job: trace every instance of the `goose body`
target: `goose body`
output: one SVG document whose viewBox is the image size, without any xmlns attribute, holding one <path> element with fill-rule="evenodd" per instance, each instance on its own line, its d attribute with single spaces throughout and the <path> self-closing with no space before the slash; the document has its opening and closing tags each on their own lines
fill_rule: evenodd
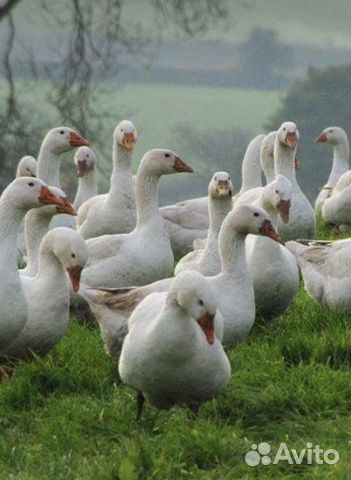
<svg viewBox="0 0 351 480">
<path fill-rule="evenodd" d="M 351 240 L 347 239 L 338 241 L 320 244 L 312 241 L 309 245 L 303 245 L 297 242 L 290 241 L 286 244 L 287 248 L 292 252 L 296 259 L 300 268 L 303 277 L 305 289 L 310 296 L 320 304 L 333 310 L 346 309 L 351 312 Z"/>
<path fill-rule="evenodd" d="M 324 203 L 329 196 L 330 192 L 336 185 L 340 177 L 349 170 L 349 143 L 347 133 L 340 127 L 328 127 L 316 138 L 316 143 L 325 143 L 331 145 L 333 148 L 333 162 L 331 171 L 327 183 L 322 188 L 315 202 L 315 210 L 317 215 L 321 215 Z"/>
<path fill-rule="evenodd" d="M 116 127 L 113 137 L 113 172 L 112 172 L 110 189 L 107 194 L 94 196 L 81 205 L 78 211 L 77 222 L 78 230 L 83 236 L 86 239 L 94 238 L 99 236 L 130 232 L 135 228 L 136 222 L 136 209 L 133 179 L 131 168 L 132 154 L 137 138 L 137 132 L 132 122 L 124 120 Z"/>
<path fill-rule="evenodd" d="M 214 317 L 216 310 L 215 297 L 204 278 L 197 271 L 183 272 L 173 281 L 169 292 L 151 294 L 135 310 L 129 320 L 129 332 L 124 342 L 119 363 L 119 372 L 123 382 L 137 390 L 154 406 L 167 409 L 176 404 L 186 405 L 195 410 L 202 404 L 222 393 L 230 379 L 231 371 L 230 365 L 221 344 L 214 334 Z"/>
<path fill-rule="evenodd" d="M 5 189 L 0 198 L 0 321 L 0 354 L 2 354 L 5 348 L 15 339 L 22 329 L 27 318 L 27 306 L 17 267 L 17 259 L 16 238 L 21 224 L 27 211 L 45 204 L 54 204 L 61 205 L 63 201 L 52 193 L 43 181 L 30 177 L 20 177 L 15 180 Z"/>
<path fill-rule="evenodd" d="M 316 228 L 316 224 L 314 211 L 310 203 L 301 190 L 297 182 L 295 170 L 296 161 L 295 154 L 299 139 L 299 133 L 296 124 L 292 122 L 284 122 L 278 129 L 274 145 L 274 152 L 275 174 L 282 174 L 291 182 L 293 189 L 291 199 L 291 206 L 289 216 L 289 222 L 286 224 L 280 220 L 278 222 L 278 230 L 281 236 L 282 241 L 293 240 L 299 238 L 314 238 Z"/>
<path fill-rule="evenodd" d="M 206 243 L 203 249 L 198 249 L 190 252 L 179 261 L 175 269 L 175 274 L 185 270 L 196 270 L 204 275 L 209 276 L 215 275 L 219 273 L 221 267 L 218 246 L 218 236 L 223 220 L 232 208 L 232 197 L 233 187 L 228 172 L 215 172 L 209 185 L 209 226 Z"/>
<path fill-rule="evenodd" d="M 158 185 L 160 177 L 164 174 L 173 174 L 179 172 L 192 172 L 191 168 L 186 165 L 175 153 L 165 149 L 155 149 L 145 153 L 138 170 L 136 184 L 137 214 L 137 225 L 131 233 L 122 235 L 106 235 L 88 240 L 89 261 L 82 275 L 82 281 L 90 287 L 100 287 L 117 288 L 135 285 L 144 285 L 156 280 L 168 277 L 172 273 L 174 266 L 174 260 L 169 238 L 165 229 L 162 217 L 159 212 L 158 205 Z"/>
<path fill-rule="evenodd" d="M 299 274 L 296 261 L 292 254 L 282 245 L 269 238 L 255 235 L 248 235 L 246 242 L 246 251 L 248 264 L 254 287 L 256 311 L 266 318 L 277 316 L 285 311 L 298 291 L 299 283 Z M 275 179 L 265 187 L 252 190 L 259 196 L 252 204 L 263 208 L 270 216 L 275 227 L 278 221 L 278 213 L 285 224 L 289 221 L 289 212 L 291 203 L 292 187 L 291 182 L 285 177 L 278 174 Z M 239 200 L 245 203 L 250 195 L 250 191 L 245 193 Z"/>
<path fill-rule="evenodd" d="M 329 196 L 325 198 L 322 207 L 322 217 L 327 224 L 334 225 L 345 231 L 349 230 L 351 227 L 351 169 L 341 176 L 333 189 L 329 191 Z"/>
<path fill-rule="evenodd" d="M 45 355 L 60 341 L 64 334 L 69 320 L 69 305 L 70 291 L 67 279 L 66 270 L 69 274 L 75 291 L 79 288 L 80 272 L 87 260 L 87 252 L 84 240 L 78 233 L 68 228 L 63 227 L 53 229 L 45 235 L 40 247 L 39 271 L 35 277 L 22 276 L 21 281 L 23 291 L 27 305 L 27 317 L 24 327 L 14 341 L 5 350 L 4 355 L 13 358 L 24 358 L 33 352 L 39 355 Z"/>
</svg>

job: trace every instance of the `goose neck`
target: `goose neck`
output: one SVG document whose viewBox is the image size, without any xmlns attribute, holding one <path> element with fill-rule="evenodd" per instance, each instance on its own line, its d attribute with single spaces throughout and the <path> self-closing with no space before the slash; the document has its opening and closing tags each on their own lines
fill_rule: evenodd
<svg viewBox="0 0 351 480">
<path fill-rule="evenodd" d="M 219 248 L 222 268 L 221 275 L 225 277 L 236 278 L 242 281 L 248 274 L 248 268 L 246 260 L 245 241 L 247 234 L 236 231 L 228 224 L 223 226 L 219 239 Z"/>
<path fill-rule="evenodd" d="M 38 156 L 37 171 L 37 177 L 39 178 L 51 186 L 55 186 L 61 188 L 60 181 L 60 156 L 56 153 L 54 153 L 51 147 L 49 142 L 44 140 L 39 152 Z"/>
<path fill-rule="evenodd" d="M 160 176 L 156 175 L 149 171 L 147 167 L 141 166 L 138 172 L 136 184 L 136 193 L 137 215 L 137 227 L 140 227 L 150 222 L 152 219 L 161 218 L 158 209 L 158 185 Z"/>
<path fill-rule="evenodd" d="M 340 142 L 333 147 L 333 162 L 331 172 L 328 181 L 327 185 L 333 187 L 335 186 L 338 180 L 342 174 L 349 170 L 349 147 L 348 142 L 346 139 L 344 142 Z"/>
<path fill-rule="evenodd" d="M 262 194 L 259 199 L 257 203 L 257 206 L 265 210 L 271 218 L 272 224 L 275 228 L 276 228 L 278 221 L 278 214 L 277 210 L 272 203 L 272 202 L 267 194 L 266 196 Z"/>
<path fill-rule="evenodd" d="M 294 149 L 290 148 L 283 144 L 279 141 L 276 141 L 274 147 L 274 155 L 275 177 L 279 174 L 283 175 L 290 180 L 293 186 L 297 186 L 296 176 L 295 171 L 295 162 L 296 148 Z"/>
<path fill-rule="evenodd" d="M 232 207 L 232 198 L 226 199 L 213 199 L 209 196 L 209 226 L 204 254 L 208 251 L 217 250 L 218 248 L 218 239 L 221 227 L 225 218 L 230 211 Z"/>
<path fill-rule="evenodd" d="M 41 210 L 41 208 L 38 209 L 33 209 L 28 212 L 25 217 L 25 241 L 27 249 L 28 260 L 25 270 L 25 274 L 29 276 L 35 276 L 38 271 L 39 265 L 39 253 L 41 241 L 47 232 L 53 215 L 45 214 Z"/>
<path fill-rule="evenodd" d="M 11 257 L 11 259 L 16 257 L 16 240 L 19 229 L 22 221 L 25 215 L 26 211 L 23 209 L 16 207 L 13 202 L 5 197 L 1 199 L 0 204 L 0 249 L 6 253 L 6 257 Z"/>
<path fill-rule="evenodd" d="M 133 190 L 133 181 L 131 168 L 132 158 L 132 152 L 127 150 L 115 141 L 113 147 L 113 169 L 111 177 L 110 190 L 110 196 L 113 197 L 120 195 L 127 190 Z"/>
<path fill-rule="evenodd" d="M 90 198 L 96 195 L 97 193 L 96 173 L 94 168 L 87 173 L 82 177 L 80 177 L 78 183 L 78 187 L 76 195 L 74 202 L 74 207 L 77 209 L 85 201 Z"/>
</svg>

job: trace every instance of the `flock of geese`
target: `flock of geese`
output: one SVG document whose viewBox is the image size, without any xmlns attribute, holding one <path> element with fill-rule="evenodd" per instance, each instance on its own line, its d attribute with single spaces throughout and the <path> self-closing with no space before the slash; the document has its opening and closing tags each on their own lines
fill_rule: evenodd
<svg viewBox="0 0 351 480">
<path fill-rule="evenodd" d="M 45 355 L 63 338 L 69 319 L 70 306 L 87 301 L 98 322 L 107 353 L 119 360 L 119 373 L 124 382 L 138 391 L 138 416 L 145 399 L 157 407 L 168 408 L 175 404 L 185 404 L 194 411 L 204 402 L 220 394 L 230 381 L 231 369 L 224 348 L 234 346 L 249 334 L 258 313 L 266 318 L 272 318 L 286 311 L 298 290 L 300 270 L 308 295 L 331 309 L 351 309 L 351 239 L 335 241 L 315 241 L 316 215 L 341 232 L 351 226 L 351 172 L 349 168 L 349 147 L 347 135 L 341 127 L 328 127 L 317 138 L 317 142 L 332 145 L 334 153 L 332 168 L 328 181 L 322 188 L 313 208 L 299 186 L 296 177 L 296 152 L 299 142 L 299 130 L 294 122 L 284 122 L 277 131 L 255 137 L 248 146 L 242 164 L 242 186 L 236 195 L 228 172 L 216 171 L 209 183 L 208 195 L 158 208 L 158 185 L 162 175 L 194 172 L 174 151 L 161 148 L 148 151 L 141 160 L 135 178 L 131 169 L 133 150 L 138 138 L 136 129 L 131 121 L 123 120 L 113 132 L 113 168 L 109 192 L 97 195 L 96 157 L 87 140 L 70 128 L 60 127 L 50 130 L 42 142 L 37 161 L 32 156 L 25 156 L 19 161 L 16 176 L 0 196 L 0 338 L 1 376 L 5 377 L 16 359 L 30 358 L 32 354 Z M 78 148 L 74 156 L 79 182 L 76 198 L 71 204 L 60 185 L 60 168 L 62 153 Z M 174 257 L 181 257 L 174 271 Z M 27 264 L 19 270 L 20 258 Z M 267 182 L 262 185 L 262 171 Z"/>
</svg>

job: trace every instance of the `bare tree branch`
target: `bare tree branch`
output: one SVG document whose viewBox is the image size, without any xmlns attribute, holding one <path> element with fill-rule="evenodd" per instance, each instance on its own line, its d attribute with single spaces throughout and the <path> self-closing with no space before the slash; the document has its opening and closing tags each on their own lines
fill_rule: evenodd
<svg viewBox="0 0 351 480">
<path fill-rule="evenodd" d="M 10 14 L 11 10 L 20 0 L 8 0 L 1 6 L 0 7 L 0 19 Z"/>
</svg>

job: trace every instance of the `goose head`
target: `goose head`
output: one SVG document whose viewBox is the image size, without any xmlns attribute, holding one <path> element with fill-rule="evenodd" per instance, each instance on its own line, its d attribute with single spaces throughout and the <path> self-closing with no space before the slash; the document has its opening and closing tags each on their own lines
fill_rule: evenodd
<svg viewBox="0 0 351 480">
<path fill-rule="evenodd" d="M 45 205 L 56 205 L 62 207 L 63 205 L 63 200 L 57 195 L 41 180 L 37 178 L 27 177 L 20 177 L 16 179 L 6 188 L 1 197 L 13 203 L 18 209 L 28 210 Z"/>
<path fill-rule="evenodd" d="M 96 158 L 95 152 L 90 148 L 86 146 L 81 146 L 76 152 L 74 158 L 74 162 L 77 168 L 77 173 L 78 177 L 82 177 L 95 168 L 95 164 Z"/>
<path fill-rule="evenodd" d="M 246 234 L 251 234 L 267 236 L 274 240 L 278 240 L 279 236 L 278 232 L 274 228 L 272 224 L 271 218 L 265 210 L 256 206 L 248 205 L 242 205 L 233 209 L 228 215 L 229 224 L 239 233 Z"/>
<path fill-rule="evenodd" d="M 22 158 L 18 164 L 16 173 L 16 177 L 20 177 L 24 176 L 31 177 L 36 177 L 37 167 L 37 162 L 36 160 L 33 156 L 27 155 L 23 157 Z"/>
<path fill-rule="evenodd" d="M 196 271 L 187 270 L 189 271 L 180 272 L 175 278 L 170 289 L 168 297 L 172 303 L 177 305 L 196 321 L 203 331 L 207 341 L 211 345 L 215 342 L 214 319 L 216 312 L 216 302 L 214 294 L 210 286 L 203 275 Z"/>
<path fill-rule="evenodd" d="M 291 149 L 295 149 L 297 147 L 299 139 L 299 132 L 297 127 L 295 123 L 293 122 L 287 121 L 289 122 L 284 122 L 280 127 L 277 132 L 277 136 L 281 144 Z"/>
<path fill-rule="evenodd" d="M 193 172 L 193 169 L 187 165 L 184 161 L 180 159 L 175 152 L 167 149 L 163 149 L 154 149 L 147 152 L 142 159 L 140 166 L 142 169 L 146 168 L 151 175 L 158 176 L 177 173 L 182 172 Z"/>
<path fill-rule="evenodd" d="M 75 131 L 67 127 L 58 127 L 53 129 L 48 132 L 44 140 L 45 144 L 49 145 L 52 152 L 59 154 L 72 150 L 74 148 L 81 146 L 89 146 L 88 141 Z"/>
<path fill-rule="evenodd" d="M 219 171 L 214 174 L 209 184 L 208 192 L 210 197 L 214 199 L 227 199 L 232 197 L 233 187 L 230 176 L 227 172 Z"/>
<path fill-rule="evenodd" d="M 116 127 L 114 132 L 114 136 L 118 144 L 127 150 L 131 151 L 134 147 L 138 137 L 137 131 L 134 125 L 131 121 L 127 120 L 123 120 Z"/>
<path fill-rule="evenodd" d="M 340 143 L 344 143 L 348 141 L 346 132 L 340 127 L 336 126 L 332 127 L 328 127 L 322 131 L 315 141 L 317 143 L 327 143 L 333 146 L 337 145 Z"/>
<path fill-rule="evenodd" d="M 264 190 L 264 196 L 267 201 L 276 209 L 277 209 L 281 218 L 284 223 L 288 223 L 289 219 L 289 214 L 291 202 L 292 189 L 292 185 L 290 181 L 283 175 L 280 174 L 276 176 L 275 180 L 268 185 Z"/>
<path fill-rule="evenodd" d="M 58 227 L 48 232 L 44 238 L 40 250 L 49 250 L 56 256 L 60 263 L 63 270 L 68 272 L 71 280 L 72 286 L 76 293 L 79 289 L 81 272 L 87 262 L 88 252 L 84 239 L 79 233 L 69 228 L 63 227 Z"/>
</svg>

